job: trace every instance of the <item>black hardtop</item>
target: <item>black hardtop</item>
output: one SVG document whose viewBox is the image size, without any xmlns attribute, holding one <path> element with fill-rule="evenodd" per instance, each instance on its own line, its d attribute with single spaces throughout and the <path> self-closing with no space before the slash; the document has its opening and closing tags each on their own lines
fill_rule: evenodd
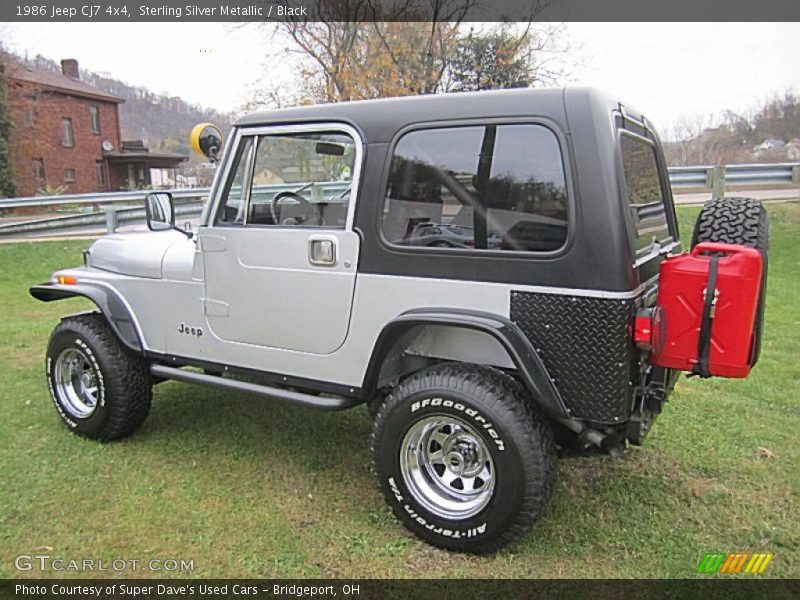
<svg viewBox="0 0 800 600">
<path fill-rule="evenodd" d="M 557 122 L 564 133 L 570 133 L 565 105 L 581 106 L 589 113 L 608 115 L 610 109 L 620 104 L 610 95 L 595 88 L 569 88 L 492 90 L 487 91 L 408 96 L 383 99 L 320 104 L 256 112 L 240 118 L 234 125 L 241 127 L 323 121 L 342 122 L 351 124 L 361 131 L 366 143 L 388 143 L 398 131 L 414 123 L 486 118 L 540 117 Z"/>
<path fill-rule="evenodd" d="M 517 89 L 431 95 L 313 105 L 259 112 L 240 118 L 234 125 L 240 128 L 325 122 L 349 124 L 359 131 L 366 148 L 353 229 L 362 237 L 358 273 L 418 277 L 425 277 L 618 292 L 633 291 L 651 275 L 640 278 L 626 219 L 629 208 L 622 203 L 621 172 L 616 119 L 621 118 L 655 141 L 657 137 L 638 112 L 611 95 L 593 88 L 572 87 L 553 89 Z M 565 167 L 569 209 L 566 244 L 559 251 L 536 253 L 480 252 L 450 252 L 421 248 L 395 249 L 379 239 L 382 203 L 373 200 L 385 196 L 391 145 L 407 128 L 477 123 L 488 120 L 535 120 L 551 127 L 558 137 Z"/>
</svg>

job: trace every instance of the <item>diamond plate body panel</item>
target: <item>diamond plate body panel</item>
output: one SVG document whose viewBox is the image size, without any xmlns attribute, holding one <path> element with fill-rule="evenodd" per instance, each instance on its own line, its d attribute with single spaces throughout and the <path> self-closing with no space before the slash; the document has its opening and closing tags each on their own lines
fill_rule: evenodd
<svg viewBox="0 0 800 600">
<path fill-rule="evenodd" d="M 636 355 L 629 329 L 635 313 L 636 299 L 613 299 L 524 292 L 511 292 L 510 317 L 523 331 L 537 351 L 560 393 L 572 417 L 596 422 L 613 424 L 628 420 L 631 388 L 630 382 Z"/>
</svg>

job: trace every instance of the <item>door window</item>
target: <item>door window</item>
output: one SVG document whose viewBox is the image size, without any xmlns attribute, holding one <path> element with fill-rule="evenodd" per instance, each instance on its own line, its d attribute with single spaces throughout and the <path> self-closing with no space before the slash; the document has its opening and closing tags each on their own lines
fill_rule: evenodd
<svg viewBox="0 0 800 600">
<path fill-rule="evenodd" d="M 352 189 L 356 155 L 356 144 L 351 136 L 338 132 L 315 131 L 311 132 L 292 132 L 246 137 L 241 143 L 232 174 L 223 194 L 216 223 L 233 225 L 329 228 L 345 228 Z"/>
<path fill-rule="evenodd" d="M 219 212 L 217 216 L 217 224 L 244 225 L 246 201 L 245 189 L 246 172 L 250 164 L 254 137 L 245 137 L 240 143 L 234 163 L 232 174 L 226 186 L 221 199 Z"/>
<path fill-rule="evenodd" d="M 355 144 L 350 136 L 335 132 L 309 132 L 269 135 L 261 136 L 258 141 L 253 172 L 247 223 L 251 225 L 268 225 L 337 228 L 344 228 L 351 194 L 352 175 L 355 164 Z"/>
</svg>

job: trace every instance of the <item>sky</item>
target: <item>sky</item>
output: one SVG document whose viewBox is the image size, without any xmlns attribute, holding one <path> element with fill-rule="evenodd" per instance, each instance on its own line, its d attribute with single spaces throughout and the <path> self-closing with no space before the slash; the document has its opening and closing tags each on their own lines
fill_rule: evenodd
<svg viewBox="0 0 800 600">
<path fill-rule="evenodd" d="M 601 88 L 616 95 L 645 114 L 666 135 L 682 116 L 720 114 L 725 108 L 742 112 L 763 102 L 769 96 L 789 90 L 800 92 L 800 67 L 796 47 L 800 34 L 800 23 L 567 23 L 564 29 L 572 45 L 581 48 L 574 54 L 579 63 L 573 68 L 571 85 L 589 85 Z M 29 23 L 5 24 L 0 30 L 3 43 L 18 53 L 41 54 L 51 59 L 76 58 L 84 69 L 111 74 L 129 84 L 147 87 L 154 92 L 178 96 L 189 102 L 223 111 L 239 111 L 257 85 L 273 79 L 284 81 L 291 77 L 285 62 L 274 60 L 277 41 L 253 24 L 242 28 L 220 23 Z"/>
</svg>

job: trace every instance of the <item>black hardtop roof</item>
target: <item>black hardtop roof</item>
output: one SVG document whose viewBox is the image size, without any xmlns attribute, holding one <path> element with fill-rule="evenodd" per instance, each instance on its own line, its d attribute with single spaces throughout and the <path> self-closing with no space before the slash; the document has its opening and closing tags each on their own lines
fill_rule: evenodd
<svg viewBox="0 0 800 600">
<path fill-rule="evenodd" d="M 544 117 L 557 122 L 564 130 L 568 130 L 565 103 L 568 95 L 572 103 L 583 104 L 590 111 L 594 105 L 607 113 L 610 107 L 619 104 L 612 96 L 592 88 L 567 88 L 527 89 L 498 90 L 399 97 L 383 99 L 321 104 L 257 112 L 240 118 L 234 126 L 241 127 L 309 122 L 322 120 L 349 123 L 362 131 L 367 143 L 389 142 L 397 131 L 411 124 L 433 121 L 453 121 L 464 119 L 495 117 Z"/>
</svg>

